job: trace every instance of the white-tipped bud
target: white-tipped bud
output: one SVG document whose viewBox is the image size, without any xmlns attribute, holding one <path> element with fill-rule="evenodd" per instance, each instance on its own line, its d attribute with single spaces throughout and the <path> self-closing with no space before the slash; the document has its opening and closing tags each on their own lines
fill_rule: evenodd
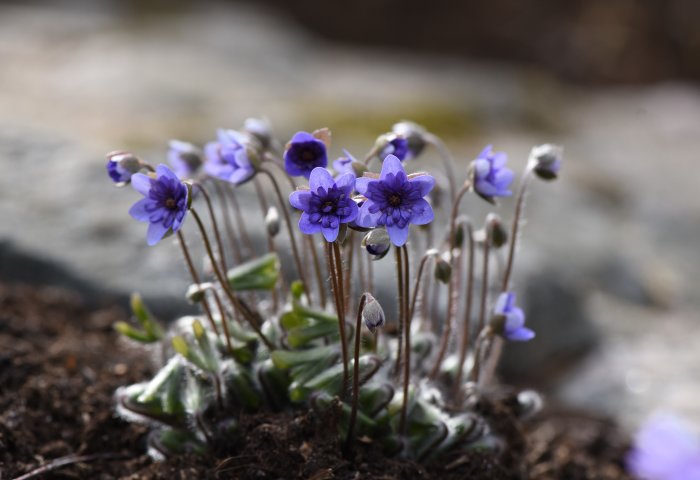
<svg viewBox="0 0 700 480">
<path fill-rule="evenodd" d="M 272 130 L 270 122 L 265 118 L 249 118 L 245 120 L 243 130 L 250 135 L 258 140 L 263 149 L 267 150 L 271 146 L 273 138 Z"/>
<path fill-rule="evenodd" d="M 385 323 L 385 317 L 383 309 L 377 300 L 370 294 L 366 292 L 366 302 L 362 312 L 362 319 L 366 327 L 373 333 L 377 328 L 381 328 Z"/>
<path fill-rule="evenodd" d="M 557 178 L 561 166 L 563 155 L 563 149 L 561 146 L 552 144 L 543 144 L 532 149 L 529 159 L 529 165 L 537 176 L 545 180 L 552 180 Z"/>
<path fill-rule="evenodd" d="M 397 123 L 392 127 L 392 131 L 396 134 L 406 139 L 408 143 L 408 148 L 411 153 L 412 157 L 416 157 L 420 155 L 424 149 L 427 143 L 425 139 L 426 132 L 425 128 L 411 121 L 402 121 Z"/>
<path fill-rule="evenodd" d="M 281 222 L 279 213 L 276 207 L 270 206 L 266 214 L 265 219 L 265 225 L 268 233 L 272 238 L 279 234 L 281 226 Z"/>
<path fill-rule="evenodd" d="M 199 303 L 203 301 L 205 297 L 207 290 L 213 288 L 213 284 L 209 282 L 204 283 L 194 284 L 189 286 L 186 295 L 187 300 L 191 303 Z"/>
</svg>

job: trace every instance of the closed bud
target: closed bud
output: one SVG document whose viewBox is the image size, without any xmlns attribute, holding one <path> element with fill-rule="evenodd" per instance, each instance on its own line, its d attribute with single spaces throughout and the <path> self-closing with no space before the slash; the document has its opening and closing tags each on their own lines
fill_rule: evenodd
<svg viewBox="0 0 700 480">
<path fill-rule="evenodd" d="M 437 280 L 445 284 L 448 284 L 450 280 L 452 272 L 452 267 L 450 263 L 440 256 L 437 256 L 435 262 L 434 276 Z"/>
<path fill-rule="evenodd" d="M 385 316 L 382 308 L 378 301 L 370 294 L 366 292 L 366 302 L 361 315 L 365 325 L 370 331 L 374 333 L 375 329 L 380 328 L 385 324 Z"/>
<path fill-rule="evenodd" d="M 194 176 L 203 164 L 202 155 L 201 151 L 194 145 L 190 143 L 177 140 L 169 140 L 168 160 L 177 176 L 181 179 L 190 178 Z"/>
<path fill-rule="evenodd" d="M 258 140 L 263 149 L 268 150 L 272 143 L 273 136 L 270 122 L 264 118 L 249 118 L 245 120 L 243 130 L 250 135 Z"/>
<path fill-rule="evenodd" d="M 504 227 L 499 216 L 491 212 L 487 217 L 486 225 L 489 230 L 488 235 L 491 241 L 491 245 L 496 248 L 500 248 L 508 242 L 508 232 Z"/>
<path fill-rule="evenodd" d="M 392 244 L 388 234 L 385 229 L 377 228 L 372 230 L 363 238 L 361 243 L 368 253 L 373 256 L 373 260 L 380 260 L 388 253 Z"/>
<path fill-rule="evenodd" d="M 279 213 L 276 207 L 270 206 L 265 217 L 265 225 L 269 236 L 274 237 L 279 234 L 281 226 L 281 222 Z"/>
<path fill-rule="evenodd" d="M 186 295 L 187 300 L 191 303 L 199 303 L 203 301 L 205 297 L 207 289 L 213 288 L 213 283 L 205 282 L 207 283 L 194 284 L 190 285 L 187 290 Z"/>
<path fill-rule="evenodd" d="M 107 154 L 107 162 L 106 166 L 108 174 L 116 186 L 123 186 L 129 183 L 133 174 L 137 173 L 146 166 L 144 162 L 133 154 L 129 152 L 121 151 L 115 151 Z"/>
<path fill-rule="evenodd" d="M 546 180 L 552 180 L 557 178 L 561 166 L 563 155 L 563 147 L 551 144 L 544 144 L 539 146 L 534 147 L 530 153 L 529 162 L 530 167 L 539 178 Z"/>
<path fill-rule="evenodd" d="M 452 244 L 452 248 L 461 249 L 463 245 L 464 241 L 464 227 L 462 224 L 458 224 L 455 229 L 454 235 L 452 239 L 451 238 Z"/>
</svg>

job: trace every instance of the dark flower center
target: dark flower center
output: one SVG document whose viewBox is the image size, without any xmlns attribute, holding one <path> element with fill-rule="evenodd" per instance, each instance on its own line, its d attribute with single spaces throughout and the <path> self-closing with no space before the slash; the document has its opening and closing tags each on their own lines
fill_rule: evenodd
<svg viewBox="0 0 700 480">
<path fill-rule="evenodd" d="M 177 206 L 177 202 L 173 197 L 169 198 L 165 201 L 165 207 L 171 210 L 175 209 Z"/>
<path fill-rule="evenodd" d="M 309 162 L 315 159 L 315 155 L 313 151 L 310 149 L 305 149 L 301 154 L 302 161 Z"/>
<path fill-rule="evenodd" d="M 397 207 L 401 205 L 401 198 L 398 194 L 394 193 L 389 196 L 388 201 L 389 205 L 393 207 Z"/>
</svg>

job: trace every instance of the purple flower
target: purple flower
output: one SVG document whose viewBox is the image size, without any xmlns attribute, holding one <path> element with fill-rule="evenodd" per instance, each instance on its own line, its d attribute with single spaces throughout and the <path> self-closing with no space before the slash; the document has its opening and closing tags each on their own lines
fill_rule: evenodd
<svg viewBox="0 0 700 480">
<path fill-rule="evenodd" d="M 387 155 L 394 155 L 402 161 L 410 159 L 414 156 L 409 149 L 409 145 L 407 140 L 400 136 L 393 136 L 388 142 L 384 148 L 380 151 L 379 156 L 381 158 L 386 158 Z"/>
<path fill-rule="evenodd" d="M 488 145 L 471 164 L 471 170 L 473 186 L 476 193 L 487 201 L 493 203 L 495 197 L 503 197 L 512 195 L 512 193 L 508 188 L 512 181 L 514 176 L 513 171 L 505 167 L 508 158 L 504 152 L 492 152 L 492 145 Z"/>
<path fill-rule="evenodd" d="M 181 179 L 185 179 L 193 177 L 202 165 L 202 159 L 200 150 L 197 147 L 190 143 L 177 140 L 169 140 L 168 161 L 177 175 Z"/>
<path fill-rule="evenodd" d="M 285 162 L 285 169 L 290 176 L 302 176 L 309 178 L 312 171 L 318 167 L 325 168 L 328 163 L 325 143 L 307 132 L 298 132 L 293 137 L 287 146 L 284 156 Z"/>
<path fill-rule="evenodd" d="M 435 181 L 433 177 L 426 174 L 422 174 L 409 178 L 406 174 L 400 159 L 393 155 L 388 155 L 384 160 L 379 180 L 367 176 L 358 178 L 356 182 L 356 190 L 367 198 L 360 209 L 356 224 L 366 228 L 380 226 L 385 226 L 393 245 L 402 246 L 406 243 L 410 224 L 423 225 L 431 222 L 434 218 L 432 207 L 424 198 L 433 188 Z"/>
<path fill-rule="evenodd" d="M 205 153 L 207 160 L 204 166 L 206 173 L 212 176 L 232 183 L 237 185 L 243 183 L 252 178 L 255 173 L 255 169 L 251 163 L 248 153 L 246 136 L 238 131 L 219 129 L 217 132 L 218 141 L 208 143 L 205 147 Z"/>
<path fill-rule="evenodd" d="M 636 436 L 633 448 L 627 458 L 627 467 L 632 474 L 646 480 L 700 480 L 700 441 L 680 419 L 674 416 L 666 414 L 657 414 L 648 420 Z"/>
<path fill-rule="evenodd" d="M 354 175 L 350 174 L 341 175 L 335 180 L 325 168 L 317 167 L 311 172 L 309 182 L 310 190 L 300 190 L 290 193 L 290 202 L 293 207 L 303 211 L 299 223 L 299 229 L 306 234 L 312 234 L 322 232 L 328 242 L 334 242 L 338 236 L 340 224 L 353 221 L 358 216 L 358 208 L 356 204 L 349 196 L 353 189 L 355 181 Z"/>
<path fill-rule="evenodd" d="M 137 220 L 143 222 L 149 222 L 147 234 L 147 243 L 152 246 L 159 242 L 167 233 L 177 232 L 181 227 L 189 206 L 189 195 L 187 186 L 182 183 L 172 170 L 162 164 L 156 168 L 156 178 L 140 173 L 133 175 L 131 181 L 133 188 L 146 197 L 134 204 L 129 211 L 130 215 Z"/>
<path fill-rule="evenodd" d="M 353 162 L 356 162 L 356 160 L 347 150 L 343 150 L 344 155 L 333 162 L 333 168 L 338 175 L 350 173 L 354 176 L 357 176 L 353 167 Z"/>
<path fill-rule="evenodd" d="M 142 167 L 142 162 L 130 152 L 117 151 L 107 154 L 107 159 L 106 168 L 109 176 L 113 182 L 119 186 L 122 186 L 130 182 L 132 175 L 138 172 Z"/>
<path fill-rule="evenodd" d="M 525 316 L 522 309 L 515 306 L 515 293 L 511 292 L 505 292 L 500 294 L 494 307 L 494 318 L 496 322 L 492 321 L 492 325 L 498 325 L 499 333 L 505 338 L 512 341 L 527 341 L 532 339 L 536 335 L 533 331 L 524 326 L 525 322 Z"/>
</svg>

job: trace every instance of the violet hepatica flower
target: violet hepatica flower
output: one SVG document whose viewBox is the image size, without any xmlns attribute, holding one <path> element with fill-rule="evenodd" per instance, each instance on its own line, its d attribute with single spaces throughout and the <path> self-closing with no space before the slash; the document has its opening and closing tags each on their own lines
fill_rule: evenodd
<svg viewBox="0 0 700 480">
<path fill-rule="evenodd" d="M 355 182 L 355 177 L 351 174 L 344 174 L 334 180 L 330 173 L 325 168 L 317 167 L 311 172 L 309 182 L 310 189 L 292 192 L 290 196 L 290 202 L 293 207 L 303 211 L 299 223 L 300 230 L 306 234 L 322 233 L 328 242 L 333 242 L 338 238 L 340 224 L 354 221 L 358 214 L 358 208 L 356 204 L 349 196 L 353 189 Z"/>
<path fill-rule="evenodd" d="M 333 162 L 333 168 L 338 175 L 350 173 L 354 176 L 357 176 L 353 167 L 353 162 L 356 162 L 356 160 L 347 150 L 343 150 L 344 155 Z"/>
<path fill-rule="evenodd" d="M 284 156 L 285 164 L 285 169 L 290 176 L 303 176 L 309 179 L 313 170 L 318 167 L 325 168 L 328 163 L 325 143 L 307 132 L 298 132 L 293 137 L 287 146 Z"/>
<path fill-rule="evenodd" d="M 207 160 L 204 166 L 205 172 L 212 176 L 232 183 L 237 185 L 243 183 L 252 178 L 255 173 L 255 169 L 250 160 L 247 145 L 247 137 L 243 134 L 237 131 L 220 129 L 217 133 L 217 141 L 208 143 L 205 147 L 205 153 Z"/>
<path fill-rule="evenodd" d="M 497 332 L 505 338 L 512 341 L 528 341 L 535 337 L 535 333 L 525 326 L 525 316 L 523 310 L 515 305 L 516 294 L 512 292 L 505 292 L 500 294 L 494 307 L 494 319 L 499 321 L 492 321 L 492 325 L 498 325 Z"/>
<path fill-rule="evenodd" d="M 635 438 L 634 445 L 627 458 L 627 466 L 630 473 L 644 480 L 700 480 L 700 442 L 690 429 L 677 417 L 667 414 L 657 414 L 647 421 Z"/>
<path fill-rule="evenodd" d="M 142 168 L 142 162 L 131 153 L 120 151 L 108 153 L 107 158 L 106 168 L 109 176 L 112 181 L 119 186 L 122 186 L 130 182 L 132 176 Z"/>
<path fill-rule="evenodd" d="M 147 243 L 152 246 L 159 242 L 166 234 L 178 231 L 181 227 L 189 207 L 189 191 L 187 186 L 180 181 L 176 174 L 165 165 L 161 164 L 156 169 L 156 179 L 144 174 L 138 173 L 132 176 L 131 181 L 132 187 L 145 197 L 134 204 L 129 211 L 130 215 L 138 221 L 149 223 L 147 234 Z"/>
<path fill-rule="evenodd" d="M 192 178 L 197 172 L 202 165 L 202 159 L 200 150 L 194 145 L 190 143 L 178 140 L 170 140 L 167 157 L 168 161 L 176 175 L 181 179 L 185 179 Z"/>
<path fill-rule="evenodd" d="M 423 225 L 431 222 L 435 218 L 431 205 L 423 198 L 434 188 L 435 180 L 432 176 L 425 174 L 420 174 L 408 177 L 399 158 L 393 155 L 388 155 L 384 160 L 380 176 L 378 180 L 367 176 L 358 178 L 356 182 L 356 190 L 367 198 L 360 209 L 357 224 L 366 228 L 381 226 L 385 227 L 394 246 L 402 246 L 406 243 L 410 224 Z"/>
<path fill-rule="evenodd" d="M 471 174 L 474 191 L 480 196 L 493 204 L 495 197 L 500 197 L 511 196 L 512 192 L 508 188 L 512 182 L 514 175 L 513 171 L 506 167 L 507 155 L 503 152 L 493 152 L 491 145 L 488 145 L 471 164 Z"/>
</svg>

